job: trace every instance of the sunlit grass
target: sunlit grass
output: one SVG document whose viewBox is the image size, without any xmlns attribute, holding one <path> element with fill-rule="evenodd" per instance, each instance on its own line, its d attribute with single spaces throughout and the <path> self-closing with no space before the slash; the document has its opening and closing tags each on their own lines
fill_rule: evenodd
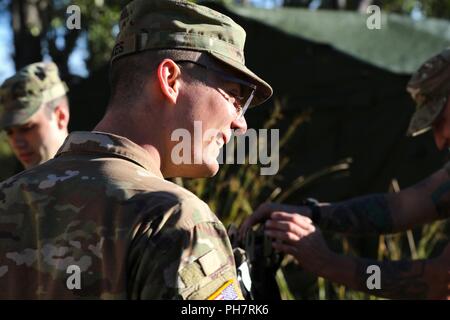
<svg viewBox="0 0 450 320">
<path fill-rule="evenodd" d="M 264 201 L 282 202 L 292 195 L 300 191 L 312 182 L 332 173 L 347 170 L 351 164 L 352 159 L 345 159 L 339 163 L 307 176 L 292 177 L 289 187 L 282 189 L 279 176 L 261 176 L 259 170 L 259 166 L 247 164 L 236 166 L 226 164 L 222 166 L 219 172 L 215 177 L 206 179 L 176 179 L 177 183 L 189 189 L 207 203 L 227 227 L 231 223 L 238 225 Z M 326 236 L 330 246 L 344 254 L 382 260 L 417 259 L 430 257 L 444 243 L 448 241 L 449 223 L 445 221 L 439 221 L 414 230 L 398 234 L 356 239 L 336 234 Z M 276 276 L 283 299 L 380 299 L 368 294 L 351 290 L 342 285 L 332 283 L 325 279 L 315 277 L 306 273 L 296 266 L 292 259 L 286 258 Z M 303 112 L 293 119 L 290 126 L 280 138 L 280 173 L 285 168 L 289 161 L 288 157 L 284 155 L 283 147 L 290 142 L 293 135 L 300 126 L 310 119 L 310 112 Z M 276 128 L 283 116 L 281 110 L 281 101 L 275 101 L 272 114 L 263 127 L 267 129 Z M 372 250 L 360 251 L 356 245 L 362 242 L 373 245 L 364 246 Z M 398 185 L 394 180 L 390 189 L 385 191 L 394 192 Z"/>
</svg>

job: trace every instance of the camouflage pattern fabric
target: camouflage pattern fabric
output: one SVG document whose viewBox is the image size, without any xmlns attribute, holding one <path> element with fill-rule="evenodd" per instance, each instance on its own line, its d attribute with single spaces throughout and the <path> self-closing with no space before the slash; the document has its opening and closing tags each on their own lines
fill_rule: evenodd
<svg viewBox="0 0 450 320">
<path fill-rule="evenodd" d="M 410 136 L 416 136 L 429 130 L 432 124 L 436 119 L 444 108 L 448 101 L 448 97 L 450 94 L 450 49 L 446 49 L 437 55 L 426 61 L 412 77 L 408 84 L 407 89 L 416 103 L 417 109 L 412 118 L 407 133 Z"/>
<path fill-rule="evenodd" d="M 111 58 L 111 63 L 127 55 L 138 53 L 147 50 L 176 49 L 203 52 L 207 53 L 222 63 L 232 68 L 237 72 L 254 83 L 257 87 L 251 106 L 259 105 L 269 98 L 273 92 L 271 86 L 245 66 L 244 49 L 246 35 L 245 30 L 230 18 L 205 6 L 198 5 L 189 1 L 177 0 L 135 0 L 128 4 L 122 11 L 119 25 L 120 29 Z"/>
<path fill-rule="evenodd" d="M 24 124 L 46 103 L 63 96 L 69 91 L 66 85 L 59 77 L 57 65 L 52 62 L 41 62 L 31 64 L 21 69 L 13 76 L 5 80 L 0 89 L 0 130 L 4 129 L 11 126 Z"/>
<path fill-rule="evenodd" d="M 242 299 L 242 294 L 236 283 L 236 271 L 231 246 L 224 227 L 207 205 L 190 192 L 174 184 L 164 180 L 159 169 L 148 157 L 146 151 L 126 138 L 98 132 L 73 132 L 68 137 L 55 158 L 39 166 L 8 179 L 0 184 L 0 299 L 70 299 L 77 298 L 96 299 L 207 299 L 213 297 Z M 68 289 L 67 281 L 70 274 L 66 272 L 71 265 L 79 266 L 81 273 L 80 289 Z"/>
</svg>

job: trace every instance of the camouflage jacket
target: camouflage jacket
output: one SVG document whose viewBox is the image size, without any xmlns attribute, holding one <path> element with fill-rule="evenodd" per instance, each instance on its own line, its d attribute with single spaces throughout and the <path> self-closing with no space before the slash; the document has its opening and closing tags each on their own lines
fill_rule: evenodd
<svg viewBox="0 0 450 320">
<path fill-rule="evenodd" d="M 229 240 L 222 224 L 205 203 L 188 191 L 164 179 L 158 167 L 153 163 L 144 149 L 123 137 L 96 132 L 77 132 L 70 134 L 54 159 L 0 183 L 0 299 L 68 299 L 75 298 L 128 299 L 242 299 L 242 294 L 237 283 L 235 265 Z"/>
</svg>

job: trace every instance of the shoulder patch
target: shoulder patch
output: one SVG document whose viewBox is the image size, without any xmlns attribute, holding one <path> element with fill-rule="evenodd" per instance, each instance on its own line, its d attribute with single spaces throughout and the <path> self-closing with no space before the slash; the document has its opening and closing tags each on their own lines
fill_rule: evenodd
<svg viewBox="0 0 450 320">
<path fill-rule="evenodd" d="M 218 270 L 221 266 L 220 260 L 215 249 L 213 249 L 198 259 L 201 266 L 204 272 L 207 276 Z"/>
<path fill-rule="evenodd" d="M 206 300 L 241 300 L 239 291 L 240 292 L 237 288 L 238 285 L 235 280 L 231 279 L 226 282 L 215 292 Z"/>
</svg>

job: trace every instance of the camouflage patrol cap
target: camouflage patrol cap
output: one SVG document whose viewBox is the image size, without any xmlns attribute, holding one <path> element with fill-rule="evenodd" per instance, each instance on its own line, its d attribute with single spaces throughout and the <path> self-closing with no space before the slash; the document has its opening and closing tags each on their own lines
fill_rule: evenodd
<svg viewBox="0 0 450 320">
<path fill-rule="evenodd" d="M 424 63 L 412 77 L 408 84 L 407 89 L 416 103 L 417 110 L 412 117 L 407 134 L 410 136 L 416 136 L 429 130 L 432 124 L 436 119 L 444 108 L 447 102 L 448 97 L 450 94 L 450 47 Z"/>
<path fill-rule="evenodd" d="M 273 91 L 270 85 L 260 78 L 245 66 L 244 49 L 246 34 L 244 29 L 228 17 L 207 7 L 182 0 L 135 0 L 126 6 L 121 13 L 120 24 L 120 29 L 111 58 L 111 63 L 123 56 L 147 50 L 161 50 L 170 49 L 194 51 L 207 53 L 222 63 L 230 67 L 243 77 L 254 83 L 257 87 L 252 104 L 254 106 L 262 103 L 272 95 Z"/>
<path fill-rule="evenodd" d="M 15 125 L 20 125 L 26 123 L 30 117 L 34 115 L 40 108 L 43 104 L 60 97 L 64 96 L 68 90 L 66 84 L 59 78 L 57 65 L 51 62 L 47 63 L 39 62 L 27 66 L 18 71 L 15 75 L 5 80 L 0 89 L 0 130 Z"/>
</svg>

